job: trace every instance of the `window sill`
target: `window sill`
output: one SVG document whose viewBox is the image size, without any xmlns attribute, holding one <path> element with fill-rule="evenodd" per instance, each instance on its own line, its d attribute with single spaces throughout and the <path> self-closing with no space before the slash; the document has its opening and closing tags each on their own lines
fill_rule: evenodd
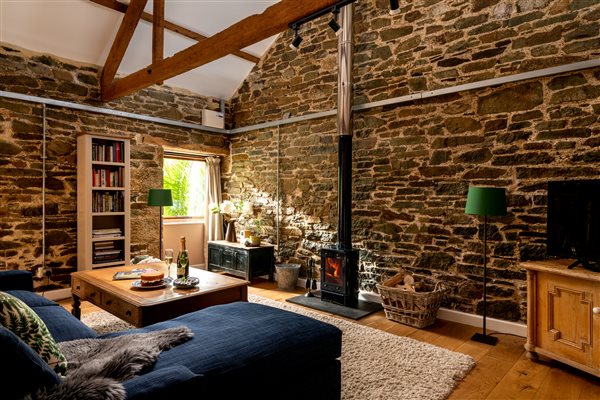
<svg viewBox="0 0 600 400">
<path fill-rule="evenodd" d="M 205 220 L 201 219 L 194 219 L 174 220 L 169 220 L 163 219 L 163 225 L 186 225 L 203 224 Z"/>
</svg>

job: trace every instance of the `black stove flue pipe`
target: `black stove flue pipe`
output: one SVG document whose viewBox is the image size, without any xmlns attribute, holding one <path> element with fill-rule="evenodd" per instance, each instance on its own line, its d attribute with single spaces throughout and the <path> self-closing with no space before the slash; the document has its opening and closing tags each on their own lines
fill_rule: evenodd
<svg viewBox="0 0 600 400">
<path fill-rule="evenodd" d="M 352 249 L 352 234 L 351 220 L 352 200 L 352 99 L 353 35 L 353 4 L 350 4 L 341 9 L 341 20 L 342 30 L 338 42 L 338 100 L 337 125 L 339 141 L 338 150 L 338 240 L 337 247 L 341 249 Z"/>
<path fill-rule="evenodd" d="M 339 135 L 338 156 L 338 240 L 337 247 L 340 249 L 352 249 L 352 228 L 351 224 L 352 198 L 352 135 Z"/>
</svg>

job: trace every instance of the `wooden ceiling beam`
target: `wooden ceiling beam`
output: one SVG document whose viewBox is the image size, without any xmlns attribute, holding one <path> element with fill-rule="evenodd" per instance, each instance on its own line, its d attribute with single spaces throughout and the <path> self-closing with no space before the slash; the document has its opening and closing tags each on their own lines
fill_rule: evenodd
<svg viewBox="0 0 600 400">
<path fill-rule="evenodd" d="M 165 28 L 181 35 L 200 42 L 200 41 L 208 39 L 208 37 L 195 32 L 188 29 L 180 26 L 168 21 L 165 21 Z M 238 49 L 234 50 L 231 54 L 247 61 L 257 64 L 260 60 L 260 58 Z M 144 20 L 144 15 L 142 17 Z M 149 17 L 152 18 L 152 16 Z"/>
<path fill-rule="evenodd" d="M 147 1 L 148 0 L 132 0 L 124 16 L 116 36 L 110 50 L 101 75 L 101 84 L 103 87 L 111 83 L 114 78 L 135 30 Z"/>
<path fill-rule="evenodd" d="M 152 60 L 153 64 L 154 64 L 160 61 L 164 58 L 164 4 L 165 6 L 164 0 L 153 0 L 153 13 L 154 17 L 153 22 L 153 29 L 152 52 Z"/>
<path fill-rule="evenodd" d="M 164 20 L 164 28 L 188 38 L 198 41 L 206 40 L 208 37 L 176 24 L 167 20 Z M 127 5 L 116 0 L 89 0 L 92 2 L 123 13 L 127 12 L 128 5 Z M 260 60 L 260 58 L 236 48 L 231 54 L 247 61 L 257 64 Z M 147 22 L 153 23 L 153 15 L 143 11 L 141 19 Z"/>
<path fill-rule="evenodd" d="M 155 64 L 163 60 L 164 56 L 164 19 L 165 5 L 164 0 L 154 0 L 153 3 L 153 24 L 152 53 L 152 64 Z M 157 82 L 158 84 L 162 84 L 164 82 Z"/>
<path fill-rule="evenodd" d="M 256 14 L 246 18 L 205 40 L 197 43 L 153 65 L 137 71 L 112 83 L 102 86 L 102 100 L 109 101 L 127 95 L 158 82 L 168 79 L 228 55 L 235 49 L 243 48 L 272 36 L 288 29 L 288 25 L 304 17 L 314 13 L 326 7 L 336 4 L 339 0 L 283 0 L 266 9 L 262 14 Z"/>
</svg>

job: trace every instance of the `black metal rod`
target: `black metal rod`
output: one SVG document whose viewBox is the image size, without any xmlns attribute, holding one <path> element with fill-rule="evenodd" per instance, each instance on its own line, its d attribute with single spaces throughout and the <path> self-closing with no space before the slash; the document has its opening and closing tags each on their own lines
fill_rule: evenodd
<svg viewBox="0 0 600 400">
<path fill-rule="evenodd" d="M 162 255 L 163 241 L 163 208 L 164 207 L 160 206 L 160 226 L 159 230 L 160 232 L 159 251 L 159 256 L 158 258 L 162 260 L 163 259 Z"/>
<path fill-rule="evenodd" d="M 484 269 L 483 272 L 483 335 L 486 336 L 486 316 L 487 312 L 486 308 L 487 298 L 487 252 L 486 254 L 487 248 L 487 214 L 484 218 L 484 226 L 483 233 L 484 239 L 483 244 L 484 242 L 483 257 L 484 257 L 483 264 Z"/>
</svg>

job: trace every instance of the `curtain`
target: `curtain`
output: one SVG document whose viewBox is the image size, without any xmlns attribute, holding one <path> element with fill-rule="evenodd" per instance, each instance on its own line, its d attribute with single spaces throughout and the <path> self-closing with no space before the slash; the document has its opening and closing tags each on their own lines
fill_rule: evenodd
<svg viewBox="0 0 600 400">
<path fill-rule="evenodd" d="M 216 157 L 208 157 L 206 160 L 206 166 L 207 170 L 205 174 L 206 178 L 205 227 L 206 232 L 205 236 L 207 241 L 216 240 L 222 240 L 224 235 L 223 230 L 223 224 L 222 215 L 218 213 L 214 214 L 210 212 L 209 207 L 210 203 L 221 203 L 222 199 L 221 194 L 221 182 L 220 165 L 221 159 Z M 205 247 L 205 254 L 208 250 L 207 244 Z M 207 253 L 205 259 L 208 264 Z"/>
</svg>

